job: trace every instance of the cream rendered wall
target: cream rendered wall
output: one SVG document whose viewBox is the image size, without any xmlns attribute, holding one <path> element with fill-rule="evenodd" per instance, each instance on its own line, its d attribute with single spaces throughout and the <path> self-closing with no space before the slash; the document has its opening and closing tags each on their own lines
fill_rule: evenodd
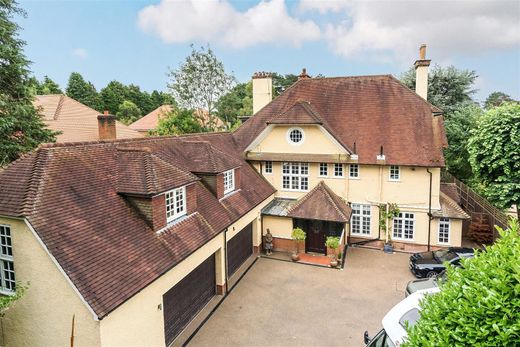
<svg viewBox="0 0 520 347">
<path fill-rule="evenodd" d="M 291 239 L 291 235 L 293 227 L 293 223 L 292 218 L 286 217 L 282 217 L 264 215 L 263 218 L 263 233 L 265 234 L 268 228 L 274 237 L 281 238 Z"/>
<path fill-rule="evenodd" d="M 344 154 L 347 152 L 336 143 L 332 136 L 319 126 L 313 125 L 307 125 L 303 126 L 296 126 L 304 130 L 304 141 L 300 144 L 297 145 L 289 143 L 286 138 L 288 130 L 294 126 L 275 126 L 269 133 L 256 147 L 251 150 L 254 152 L 279 153 L 296 153 L 319 154 Z"/>
<path fill-rule="evenodd" d="M 9 225 L 11 229 L 15 274 L 17 282 L 25 283 L 30 282 L 29 286 L 24 296 L 9 309 L 2 321 L 5 338 L 1 345 L 10 346 L 70 346 L 72 316 L 75 315 L 75 346 L 100 346 L 100 325 L 61 272 L 23 220 L 4 218 L 0 217 L 0 224 Z"/>
<path fill-rule="evenodd" d="M 101 335 L 101 342 L 103 346 L 165 346 L 163 310 L 158 308 L 163 306 L 163 295 L 176 284 L 211 255 L 218 251 L 223 252 L 224 242 L 224 237 L 223 233 L 210 241 L 176 266 L 144 289 L 100 321 Z M 218 284 L 224 283 L 224 257 L 218 255 L 224 253 L 218 253 L 216 261 L 217 270 L 216 271 Z"/>
<path fill-rule="evenodd" d="M 262 236 L 260 232 L 261 228 L 261 210 L 274 199 L 274 194 L 273 194 L 249 212 L 234 223 L 228 227 L 227 236 L 227 241 L 228 241 L 238 234 L 242 229 L 250 223 L 253 222 L 253 246 L 259 246 L 262 241 Z"/>
</svg>

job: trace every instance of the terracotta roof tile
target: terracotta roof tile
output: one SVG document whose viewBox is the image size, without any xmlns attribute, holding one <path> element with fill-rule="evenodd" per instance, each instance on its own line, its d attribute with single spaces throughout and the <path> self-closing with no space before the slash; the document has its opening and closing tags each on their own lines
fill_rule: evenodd
<svg viewBox="0 0 520 347">
<path fill-rule="evenodd" d="M 333 136 L 347 148 L 352 148 L 355 142 L 360 164 L 377 164 L 376 157 L 383 145 L 387 164 L 439 167 L 444 166 L 443 147 L 447 144 L 441 116 L 433 116 L 432 112 L 439 111 L 391 75 L 353 77 L 301 79 L 247 121 L 232 134 L 242 152 L 265 129 L 266 123 L 299 101 L 308 101 L 319 115 Z"/>
<path fill-rule="evenodd" d="M 289 217 L 331 221 L 346 223 L 350 220 L 351 208 L 346 204 L 344 200 L 337 195 L 322 181 L 309 192 L 298 200 L 298 202 L 291 207 L 287 214 Z"/>
<path fill-rule="evenodd" d="M 469 219 L 470 217 L 454 200 L 447 195 L 441 191 L 439 196 L 440 200 L 441 210 L 439 211 L 434 211 L 432 214 L 436 217 L 444 217 L 458 219 Z"/>
<path fill-rule="evenodd" d="M 268 124 L 321 124 L 323 123 L 318 113 L 314 110 L 309 102 L 305 101 L 298 101 L 286 110 L 280 114 L 276 115 L 266 122 Z"/>
</svg>

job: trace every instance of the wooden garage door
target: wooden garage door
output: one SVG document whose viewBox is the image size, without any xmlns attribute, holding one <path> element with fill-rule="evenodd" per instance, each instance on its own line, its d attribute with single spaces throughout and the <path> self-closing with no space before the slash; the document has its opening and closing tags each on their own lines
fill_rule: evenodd
<svg viewBox="0 0 520 347">
<path fill-rule="evenodd" d="M 196 315 L 208 302 L 216 294 L 215 261 L 215 256 L 212 255 L 167 292 L 163 296 L 163 301 L 164 323 L 166 345 L 168 346 Z"/>
<path fill-rule="evenodd" d="M 228 242 L 227 248 L 228 260 L 228 275 L 231 276 L 244 262 L 252 253 L 252 222 L 231 239 Z"/>
</svg>

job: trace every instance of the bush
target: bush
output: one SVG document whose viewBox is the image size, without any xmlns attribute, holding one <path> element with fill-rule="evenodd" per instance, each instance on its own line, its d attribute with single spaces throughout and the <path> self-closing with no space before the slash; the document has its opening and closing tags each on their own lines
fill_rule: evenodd
<svg viewBox="0 0 520 347">
<path fill-rule="evenodd" d="M 485 251 L 478 251 L 473 259 L 463 260 L 463 268 L 447 267 L 448 279 L 440 284 L 441 291 L 437 294 L 428 296 L 421 302 L 421 317 L 415 326 L 408 330 L 408 340 L 403 346 L 520 346 L 520 246 L 519 225 L 517 220 L 511 220 L 510 228 L 504 231 L 498 228 L 501 238 Z"/>
<path fill-rule="evenodd" d="M 300 241 L 305 240 L 306 236 L 306 233 L 300 228 L 296 228 L 294 229 L 293 230 L 291 236 L 293 240 Z"/>
<path fill-rule="evenodd" d="M 325 245 L 330 248 L 335 249 L 337 249 L 339 246 L 340 238 L 335 236 L 330 236 L 326 238 L 326 240 Z"/>
</svg>

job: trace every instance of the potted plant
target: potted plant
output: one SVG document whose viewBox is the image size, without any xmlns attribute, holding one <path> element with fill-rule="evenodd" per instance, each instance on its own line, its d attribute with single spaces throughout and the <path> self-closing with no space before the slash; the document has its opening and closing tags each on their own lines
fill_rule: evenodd
<svg viewBox="0 0 520 347">
<path fill-rule="evenodd" d="M 389 223 L 393 218 L 398 216 L 400 212 L 399 208 L 398 208 L 397 204 L 393 203 L 389 203 L 385 204 L 381 204 L 379 207 L 380 213 L 380 221 L 379 219 L 380 230 L 385 233 L 385 240 L 384 249 L 383 249 L 385 253 L 393 253 L 393 246 L 391 236 L 391 224 Z"/>
<path fill-rule="evenodd" d="M 330 258 L 331 259 L 330 264 L 333 268 L 338 266 L 338 260 L 337 258 L 340 240 L 340 238 L 335 236 L 328 236 L 326 240 L 325 244 L 327 248 L 327 253 Z"/>
<path fill-rule="evenodd" d="M 298 227 L 293 229 L 291 236 L 294 241 L 295 245 L 294 250 L 292 255 L 292 259 L 293 261 L 297 261 L 301 258 L 299 257 L 300 247 L 300 243 L 305 240 L 306 236 L 306 233 L 300 228 Z"/>
</svg>

